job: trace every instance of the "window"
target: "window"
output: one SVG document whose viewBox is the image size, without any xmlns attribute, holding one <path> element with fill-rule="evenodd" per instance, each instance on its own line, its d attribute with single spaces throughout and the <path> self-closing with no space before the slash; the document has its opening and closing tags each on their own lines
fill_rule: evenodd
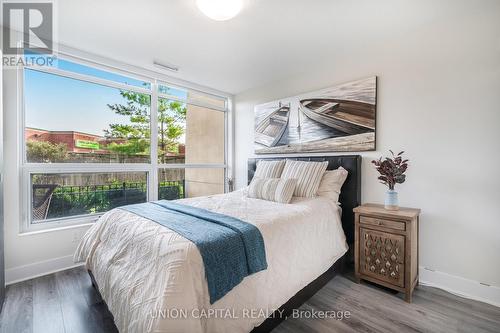
<svg viewBox="0 0 500 333">
<path fill-rule="evenodd" d="M 62 70 L 85 75 L 92 75 L 93 77 L 133 86 L 138 87 L 144 88 L 150 90 L 151 88 L 151 83 L 144 81 L 121 75 L 107 71 L 102 70 L 94 67 L 87 66 L 73 62 L 62 59 L 55 63 L 57 68 Z"/>
<path fill-rule="evenodd" d="M 150 90 L 151 88 L 151 82 L 116 73 L 111 71 L 101 69 L 94 66 L 85 65 L 77 62 L 67 60 L 63 58 L 58 58 L 54 61 L 46 64 L 54 72 L 64 76 L 66 73 L 70 73 L 74 75 L 92 76 L 96 80 L 102 80 L 125 85 L 129 85 Z M 32 55 L 41 56 L 42 54 L 38 52 L 30 50 L 25 50 L 25 56 L 28 60 Z"/>
<path fill-rule="evenodd" d="M 26 68 L 24 77 L 26 161 L 36 163 L 149 163 L 150 139 L 150 95 L 106 86 L 98 84 L 29 69 Z"/>
<path fill-rule="evenodd" d="M 225 160 L 224 142 L 225 140 L 225 113 L 220 111 L 175 100 L 159 98 L 158 103 L 158 163 L 162 164 L 173 163 L 202 164 L 224 164 Z"/>
<path fill-rule="evenodd" d="M 184 102 L 195 105 L 204 106 L 222 111 L 226 110 L 227 105 L 227 99 L 222 97 L 216 96 L 193 90 L 184 90 L 181 88 L 159 84 L 158 89 L 158 93 L 168 99 L 169 98 L 176 100 L 184 101 Z"/>
<path fill-rule="evenodd" d="M 225 191 L 227 168 L 227 98 L 159 82 L 153 77 L 143 77 L 72 59 L 60 58 L 52 68 L 23 68 L 23 146 L 22 163 L 25 204 L 23 209 L 25 220 L 23 232 L 94 221 L 104 212 L 123 205 L 161 199 L 171 200 L 196 196 L 217 194 Z"/>
<path fill-rule="evenodd" d="M 159 169 L 158 174 L 159 181 L 158 188 L 158 195 L 159 199 L 164 199 L 168 200 L 180 198 L 186 198 L 210 195 L 219 194 L 224 192 L 224 186 L 225 172 L 224 168 L 194 168 L 174 169 L 170 168 L 168 169 Z"/>
<path fill-rule="evenodd" d="M 109 173 L 58 173 L 54 174 L 40 173 L 34 173 L 30 175 L 31 201 L 31 214 L 33 224 L 46 220 L 100 213 L 124 205 L 143 202 L 147 201 L 147 172 L 111 172 Z"/>
</svg>

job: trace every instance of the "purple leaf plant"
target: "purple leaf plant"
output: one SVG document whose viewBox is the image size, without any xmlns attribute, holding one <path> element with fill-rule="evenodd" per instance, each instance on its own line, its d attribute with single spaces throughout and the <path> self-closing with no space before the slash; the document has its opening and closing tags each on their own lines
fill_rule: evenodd
<svg viewBox="0 0 500 333">
<path fill-rule="evenodd" d="M 396 155 L 390 150 L 392 157 L 385 157 L 384 160 L 382 156 L 377 160 L 372 161 L 380 175 L 378 178 L 382 184 L 386 185 L 390 190 L 394 190 L 395 184 L 399 184 L 404 183 L 406 177 L 405 173 L 408 167 L 408 159 L 403 160 L 403 156 L 404 151 L 402 151 Z"/>
</svg>

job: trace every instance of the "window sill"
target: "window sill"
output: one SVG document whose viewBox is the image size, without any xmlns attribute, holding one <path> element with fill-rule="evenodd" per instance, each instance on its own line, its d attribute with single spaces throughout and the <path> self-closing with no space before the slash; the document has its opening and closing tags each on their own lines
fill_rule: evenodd
<svg viewBox="0 0 500 333">
<path fill-rule="evenodd" d="M 69 225 L 63 226 L 52 226 L 54 227 L 47 226 L 43 228 L 37 230 L 29 229 L 24 231 L 20 231 L 17 236 L 29 236 L 47 233 L 74 229 L 88 227 L 92 226 L 96 221 L 91 221 L 89 222 L 83 222 L 76 224 Z"/>
</svg>

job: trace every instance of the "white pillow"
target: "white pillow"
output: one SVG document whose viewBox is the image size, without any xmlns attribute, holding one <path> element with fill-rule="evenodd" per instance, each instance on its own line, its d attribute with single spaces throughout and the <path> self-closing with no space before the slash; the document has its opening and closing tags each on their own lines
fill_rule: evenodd
<svg viewBox="0 0 500 333">
<path fill-rule="evenodd" d="M 312 197 L 316 196 L 319 185 L 323 175 L 328 165 L 328 161 L 322 162 L 303 161 L 287 160 L 282 174 L 280 178 L 287 179 L 297 179 L 297 185 L 294 192 L 294 196 L 301 197 Z"/>
<path fill-rule="evenodd" d="M 346 179 L 348 175 L 348 171 L 341 167 L 337 168 L 339 169 L 333 170 L 328 170 L 324 173 L 319 187 L 317 192 L 318 196 L 326 197 L 332 200 L 338 204 L 339 197 L 341 190 L 341 188 Z"/>
<path fill-rule="evenodd" d="M 257 167 L 255 172 L 254 177 L 261 178 L 280 178 L 281 175 L 286 162 L 285 160 L 269 161 L 268 161 L 261 160 L 257 162 Z"/>
<path fill-rule="evenodd" d="M 254 177 L 251 182 L 248 189 L 248 197 L 283 203 L 289 203 L 292 197 L 297 183 L 296 179 L 265 178 L 256 178 Z"/>
</svg>

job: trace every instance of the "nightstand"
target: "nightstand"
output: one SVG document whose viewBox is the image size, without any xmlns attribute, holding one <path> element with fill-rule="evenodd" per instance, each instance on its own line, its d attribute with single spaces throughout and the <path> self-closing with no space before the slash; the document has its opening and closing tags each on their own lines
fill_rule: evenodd
<svg viewBox="0 0 500 333">
<path fill-rule="evenodd" d="M 383 205 L 373 204 L 365 204 L 354 208 L 355 216 L 355 278 L 358 283 L 362 279 L 405 293 L 405 300 L 411 304 L 412 291 L 418 284 L 418 257 L 419 209 L 401 207 L 398 211 L 385 210 Z"/>
</svg>

